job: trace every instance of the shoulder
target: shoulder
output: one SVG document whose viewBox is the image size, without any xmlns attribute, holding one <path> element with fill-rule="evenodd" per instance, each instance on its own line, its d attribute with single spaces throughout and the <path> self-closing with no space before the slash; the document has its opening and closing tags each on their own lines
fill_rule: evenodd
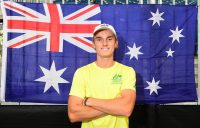
<svg viewBox="0 0 200 128">
<path fill-rule="evenodd" d="M 118 66 L 119 69 L 120 67 L 123 71 L 128 72 L 135 72 L 135 70 L 131 67 L 118 62 L 116 62 Z"/>
<path fill-rule="evenodd" d="M 82 74 L 83 74 L 89 71 L 90 70 L 91 70 L 93 62 L 89 64 L 88 64 L 77 69 L 75 73 Z"/>
</svg>

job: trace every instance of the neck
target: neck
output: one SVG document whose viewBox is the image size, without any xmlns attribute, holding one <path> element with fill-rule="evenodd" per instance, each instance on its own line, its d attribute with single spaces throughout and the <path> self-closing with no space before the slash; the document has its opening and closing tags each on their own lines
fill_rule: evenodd
<svg viewBox="0 0 200 128">
<path fill-rule="evenodd" d="M 113 66 L 115 62 L 113 59 L 109 59 L 103 58 L 104 59 L 99 60 L 101 59 L 97 59 L 95 63 L 98 64 L 96 65 L 102 68 L 108 68 Z"/>
</svg>

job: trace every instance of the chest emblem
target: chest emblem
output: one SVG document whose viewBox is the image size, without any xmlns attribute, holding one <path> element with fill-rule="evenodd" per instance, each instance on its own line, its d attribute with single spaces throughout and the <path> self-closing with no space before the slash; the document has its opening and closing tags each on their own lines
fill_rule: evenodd
<svg viewBox="0 0 200 128">
<path fill-rule="evenodd" d="M 122 82 L 122 75 L 116 74 L 115 74 L 112 79 L 112 83 L 115 84 L 121 84 Z"/>
</svg>

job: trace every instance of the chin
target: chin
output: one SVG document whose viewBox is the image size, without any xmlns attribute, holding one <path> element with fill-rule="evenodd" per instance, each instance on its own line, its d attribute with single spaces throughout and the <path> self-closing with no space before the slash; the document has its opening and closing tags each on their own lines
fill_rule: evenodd
<svg viewBox="0 0 200 128">
<path fill-rule="evenodd" d="M 100 56 L 103 58 L 109 58 L 113 57 L 113 55 L 109 55 L 111 54 L 107 55 L 105 54 Z"/>
</svg>

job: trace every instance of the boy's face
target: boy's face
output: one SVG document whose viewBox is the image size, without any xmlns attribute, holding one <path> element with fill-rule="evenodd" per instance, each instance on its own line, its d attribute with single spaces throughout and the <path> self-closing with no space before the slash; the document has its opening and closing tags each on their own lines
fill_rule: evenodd
<svg viewBox="0 0 200 128">
<path fill-rule="evenodd" d="M 112 31 L 105 29 L 107 30 L 103 30 L 99 32 L 94 36 L 93 41 L 93 47 L 96 49 L 97 57 L 105 58 L 109 58 L 111 57 L 113 58 L 115 48 L 119 47 L 118 46 L 118 43 L 115 36 Z"/>
</svg>

